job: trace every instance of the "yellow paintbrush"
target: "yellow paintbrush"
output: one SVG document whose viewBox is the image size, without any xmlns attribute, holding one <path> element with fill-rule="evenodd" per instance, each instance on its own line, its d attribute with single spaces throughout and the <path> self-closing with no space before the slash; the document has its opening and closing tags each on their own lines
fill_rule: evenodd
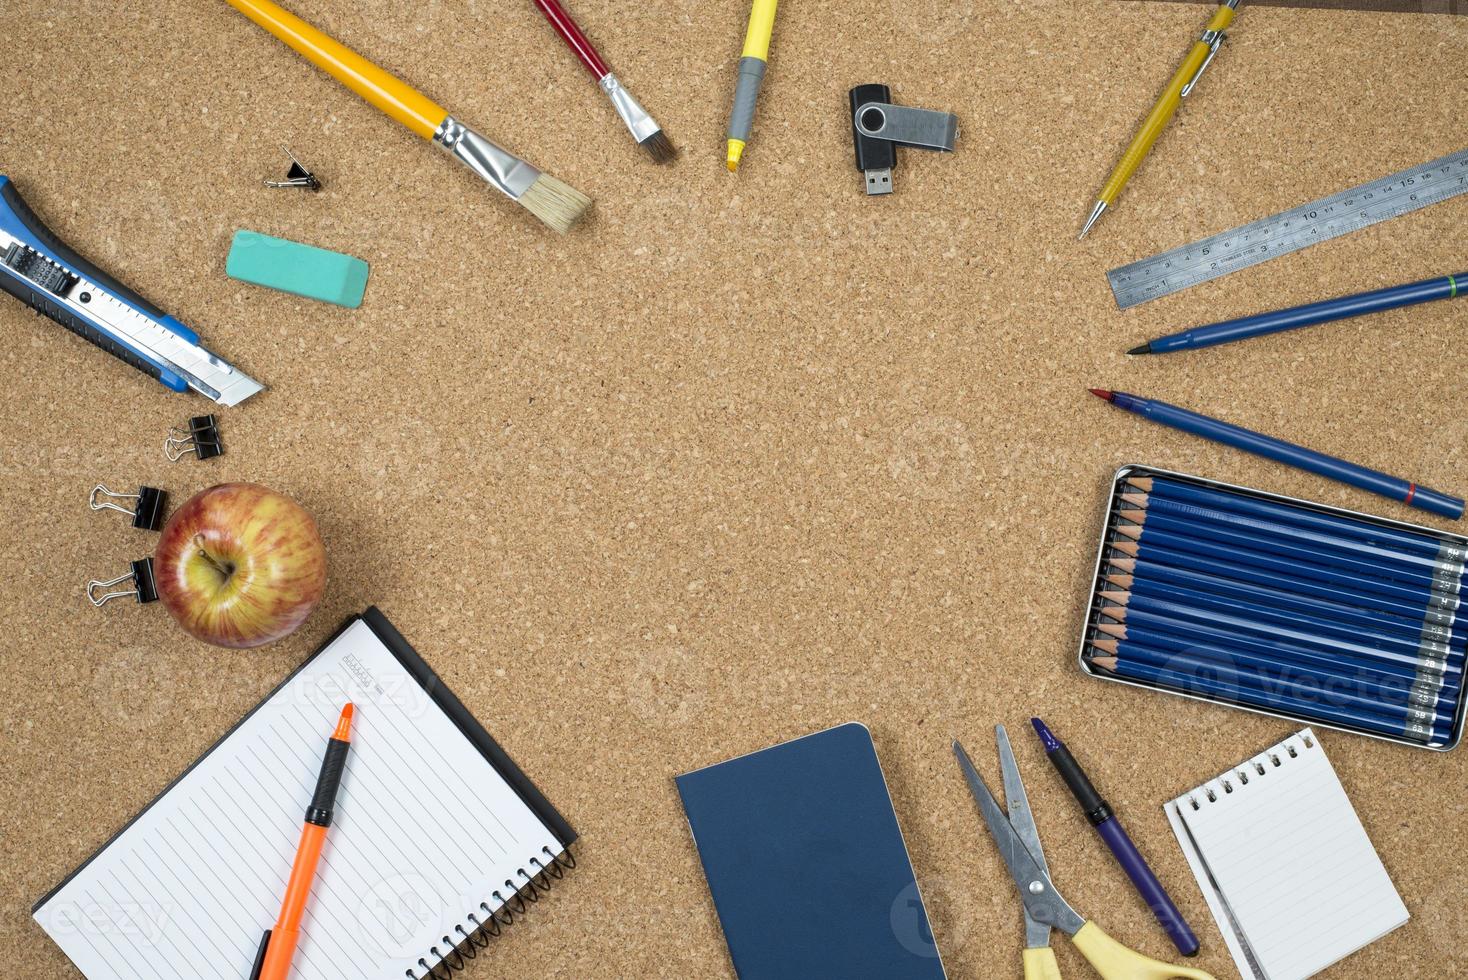
<svg viewBox="0 0 1468 980">
<path fill-rule="evenodd" d="M 421 93 L 269 0 L 227 0 L 231 5 L 391 117 L 443 148 L 557 232 L 566 232 L 591 206 L 590 198 L 512 154 L 465 126 Z"/>
</svg>

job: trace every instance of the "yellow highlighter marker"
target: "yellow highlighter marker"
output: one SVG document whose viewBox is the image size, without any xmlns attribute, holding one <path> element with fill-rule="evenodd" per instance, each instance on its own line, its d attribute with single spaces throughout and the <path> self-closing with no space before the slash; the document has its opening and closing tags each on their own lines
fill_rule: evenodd
<svg viewBox="0 0 1468 980">
<path fill-rule="evenodd" d="M 1225 39 L 1225 32 L 1233 20 L 1239 0 L 1225 0 L 1215 12 L 1199 40 L 1192 45 L 1187 55 L 1137 132 L 1100 193 L 1096 204 L 1078 237 L 1083 238 L 1105 211 L 1111 206 L 1134 174 L 1176 111 L 1182 99 L 1189 94 Z"/>
<path fill-rule="evenodd" d="M 565 233 L 591 206 L 590 199 L 470 129 L 426 96 L 270 0 L 226 0 L 232 6 L 380 110 L 425 139 L 435 143 L 554 230 Z"/>
<path fill-rule="evenodd" d="M 755 107 L 767 64 L 777 4 L 777 0 L 753 0 L 745 41 L 739 65 L 738 78 L 727 131 L 727 167 L 732 172 L 737 171 L 745 147 L 750 135 Z"/>
</svg>

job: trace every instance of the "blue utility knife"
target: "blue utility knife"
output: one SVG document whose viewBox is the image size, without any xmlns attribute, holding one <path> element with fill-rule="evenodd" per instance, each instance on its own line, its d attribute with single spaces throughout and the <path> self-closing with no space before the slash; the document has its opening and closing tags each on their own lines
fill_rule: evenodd
<svg viewBox="0 0 1468 980">
<path fill-rule="evenodd" d="M 178 392 L 193 389 L 222 405 L 232 407 L 265 387 L 199 344 L 199 336 L 78 255 L 45 226 L 24 202 L 8 178 L 0 174 L 0 288 L 80 336 Z"/>
</svg>

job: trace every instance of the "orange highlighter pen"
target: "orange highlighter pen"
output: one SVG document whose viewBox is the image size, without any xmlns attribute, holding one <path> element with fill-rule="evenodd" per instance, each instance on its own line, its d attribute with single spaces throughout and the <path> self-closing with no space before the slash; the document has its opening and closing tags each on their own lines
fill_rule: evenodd
<svg viewBox="0 0 1468 980">
<path fill-rule="evenodd" d="M 328 829 L 333 819 L 335 801 L 347 758 L 354 707 L 349 702 L 342 710 L 337 726 L 329 742 L 313 797 L 305 815 L 305 823 L 278 920 L 273 929 L 265 931 L 251 975 L 251 980 L 286 980 L 299 939 L 300 924 Z"/>
</svg>

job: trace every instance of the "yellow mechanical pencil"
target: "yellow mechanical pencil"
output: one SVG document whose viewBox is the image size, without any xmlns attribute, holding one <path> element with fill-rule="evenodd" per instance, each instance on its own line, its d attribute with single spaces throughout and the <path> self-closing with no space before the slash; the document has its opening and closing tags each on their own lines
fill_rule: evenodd
<svg viewBox="0 0 1468 980">
<path fill-rule="evenodd" d="M 1182 99 L 1189 95 L 1226 36 L 1225 31 L 1233 20 L 1240 0 L 1223 0 L 1198 41 L 1192 45 L 1188 54 L 1153 107 L 1112 172 L 1079 236 L 1083 238 L 1107 209 L 1113 205 L 1124 187 L 1135 173 L 1176 111 Z"/>
<path fill-rule="evenodd" d="M 739 65 L 738 78 L 727 131 L 727 167 L 732 172 L 737 171 L 745 147 L 750 135 L 755 107 L 767 64 L 777 4 L 777 0 L 753 0 L 745 41 Z"/>
</svg>

